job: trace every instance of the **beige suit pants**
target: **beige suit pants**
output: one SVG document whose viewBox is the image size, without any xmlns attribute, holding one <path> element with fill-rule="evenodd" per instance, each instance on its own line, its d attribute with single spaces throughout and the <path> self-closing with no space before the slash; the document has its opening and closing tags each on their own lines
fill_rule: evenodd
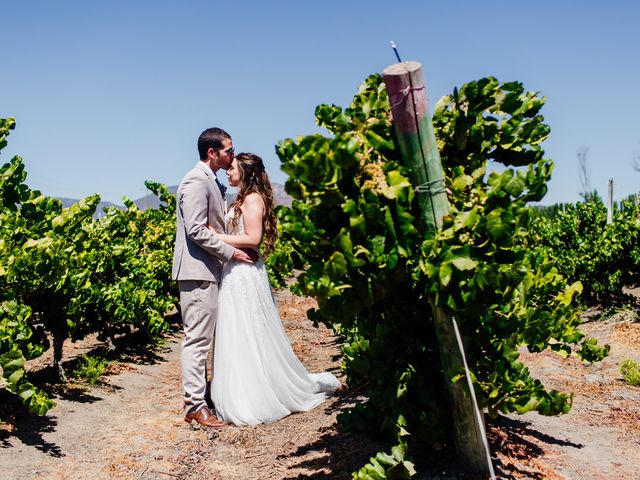
<svg viewBox="0 0 640 480">
<path fill-rule="evenodd" d="M 206 405 L 205 395 L 207 380 L 207 358 L 213 343 L 217 315 L 218 293 L 218 284 L 214 282 L 190 280 L 178 281 L 184 334 L 181 353 L 182 379 L 186 413 L 196 412 Z"/>
</svg>

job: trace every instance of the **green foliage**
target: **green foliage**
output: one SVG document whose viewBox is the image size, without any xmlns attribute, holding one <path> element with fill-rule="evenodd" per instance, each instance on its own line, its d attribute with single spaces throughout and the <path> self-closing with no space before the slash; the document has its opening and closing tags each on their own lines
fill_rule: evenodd
<svg viewBox="0 0 640 480">
<path fill-rule="evenodd" d="M 26 174 L 20 158 L 16 157 L 0 168 L 0 365 L 7 389 L 18 396 L 31 413 L 43 414 L 52 407 L 53 403 L 44 392 L 32 385 L 26 378 L 25 362 L 42 354 L 48 344 L 42 328 L 36 328 L 33 324 L 33 311 L 11 287 L 10 278 L 21 263 L 23 255 L 32 255 L 34 251 L 52 243 L 50 238 L 41 238 L 37 241 L 26 234 L 29 228 L 43 228 L 37 218 L 38 214 L 55 209 L 55 203 L 46 201 L 36 192 L 32 192 L 23 184 Z M 6 137 L 15 126 L 14 119 L 1 119 L 0 124 L 0 149 L 7 145 Z M 23 213 L 22 204 L 27 205 Z"/>
<path fill-rule="evenodd" d="M 410 479 L 416 472 L 413 464 L 405 459 L 407 448 L 406 443 L 403 442 L 391 448 L 391 455 L 383 452 L 378 452 L 375 457 L 371 457 L 369 463 L 356 472 L 352 474 L 353 480 L 382 480 L 386 479 L 393 480 L 397 480 Z"/>
<path fill-rule="evenodd" d="M 548 392 L 541 383 L 531 377 L 527 368 L 517 360 L 519 347 L 526 345 L 531 353 L 550 349 L 564 356 L 574 353 L 586 361 L 597 361 L 607 354 L 609 347 L 599 347 L 578 330 L 580 319 L 577 297 L 583 287 L 577 283 L 568 285 L 548 257 L 523 245 L 530 229 L 530 203 L 542 199 L 552 170 L 552 163 L 544 158 L 540 144 L 550 132 L 539 111 L 545 101 L 516 82 L 501 84 L 491 77 L 467 84 L 438 102 L 433 119 L 450 195 L 451 208 L 438 237 L 424 242 L 424 272 L 431 281 L 429 291 L 437 304 L 448 308 L 456 315 L 467 338 L 467 350 L 480 393 L 480 402 L 493 414 L 534 410 L 547 415 L 566 413 L 571 406 L 571 396 L 553 390 Z M 505 168 L 487 173 L 490 160 L 500 162 Z"/>
<path fill-rule="evenodd" d="M 33 331 L 29 324 L 29 319 L 31 315 L 31 309 L 12 300 L 5 300 L 0 305 L 0 366 L 8 390 L 17 395 L 26 406 L 30 412 L 41 415 L 53 407 L 53 403 L 44 392 L 32 385 L 27 379 L 25 373 L 25 361 L 42 355 L 43 349 L 42 344 L 34 343 Z"/>
<path fill-rule="evenodd" d="M 372 75 L 363 84 L 347 109 L 325 104 L 316 108 L 317 123 L 327 128 L 332 136 L 315 135 L 283 140 L 276 149 L 288 176 L 286 191 L 296 199 L 291 208 L 280 214 L 282 239 L 289 244 L 296 267 L 307 266 L 298 279 L 297 289 L 318 299 L 319 309 L 308 312 L 311 319 L 331 326 L 344 337 L 344 368 L 350 386 L 360 385 L 369 399 L 340 418 L 345 424 L 401 446 L 414 438 L 429 442 L 444 438 L 451 431 L 446 382 L 442 375 L 430 305 L 440 305 L 456 317 L 466 338 L 468 358 L 479 401 L 491 413 L 536 411 L 549 416 L 569 411 L 571 396 L 545 388 L 518 359 L 518 349 L 523 346 L 536 353 L 550 348 L 562 355 L 575 354 L 588 361 L 598 360 L 608 352 L 578 330 L 579 318 L 576 299 L 582 286 L 566 283 L 549 258 L 523 246 L 531 220 L 528 203 L 542 199 L 552 168 L 539 145 L 550 132 L 539 113 L 544 101 L 517 82 L 503 83 L 489 77 L 463 86 L 438 102 L 433 120 L 451 204 L 440 233 L 424 237 L 415 226 L 421 214 L 406 168 L 401 164 L 390 122 L 388 98 L 380 75 Z M 383 478 L 390 470 L 374 458 L 355 478 Z M 504 165 L 487 174 L 491 161 Z"/>
<path fill-rule="evenodd" d="M 298 258 L 298 266 L 300 262 L 299 255 L 296 255 L 294 247 L 290 242 L 277 241 L 274 249 L 265 259 L 265 265 L 268 273 L 271 286 L 275 289 L 285 288 L 287 280 L 293 276 L 293 271 L 296 258 Z M 278 218 L 278 232 L 281 237 L 283 234 L 283 224 L 286 229 L 292 224 L 287 221 L 288 208 L 281 206 L 277 206 L 275 210 L 276 217 Z"/>
<path fill-rule="evenodd" d="M 86 226 L 88 237 L 80 253 L 82 265 L 80 281 L 75 286 L 71 308 L 90 320 L 89 328 L 102 334 L 127 331 L 130 325 L 143 329 L 154 336 L 166 330 L 164 315 L 175 303 L 175 285 L 170 278 L 173 244 L 175 236 L 175 197 L 169 193 L 164 185 L 147 181 L 146 186 L 157 195 L 163 202 L 159 208 L 142 211 L 130 200 L 125 199 L 125 209 L 121 210 L 114 207 L 107 209 L 106 214 L 100 221 L 95 220 Z M 84 335 L 86 329 L 80 328 L 73 333 Z"/>
<path fill-rule="evenodd" d="M 41 355 L 49 346 L 48 336 L 53 337 L 54 361 L 59 364 L 65 339 L 79 339 L 91 333 L 107 336 L 134 326 L 155 335 L 166 329 L 164 315 L 175 303 L 175 287 L 170 278 L 173 242 L 175 235 L 175 198 L 161 185 L 149 182 L 147 186 L 165 202 L 160 208 L 142 212 L 131 202 L 126 200 L 126 210 L 111 209 L 101 221 L 92 217 L 100 198 L 96 195 L 90 196 L 65 209 L 58 200 L 31 189 L 25 184 L 26 174 L 21 158 L 16 156 L 0 168 L 0 364 L 8 389 L 17 394 L 33 413 L 43 414 L 54 405 L 46 395 L 27 381 L 24 372 L 24 361 Z M 6 146 L 6 137 L 15 124 L 14 119 L 0 120 L 0 147 Z"/>
<path fill-rule="evenodd" d="M 82 356 L 76 368 L 74 370 L 72 375 L 76 378 L 81 379 L 92 385 L 97 384 L 98 380 L 104 373 L 109 362 L 104 358 L 96 356 L 82 355 Z"/>
<path fill-rule="evenodd" d="M 316 109 L 317 122 L 335 135 L 329 138 L 318 135 L 281 142 L 277 149 L 285 170 L 290 176 L 285 188 L 295 199 L 282 228 L 284 241 L 289 241 L 300 265 L 310 265 L 298 278 L 298 287 L 302 293 L 315 296 L 320 308 L 309 313 L 310 319 L 330 325 L 345 336 L 343 351 L 348 382 L 352 385 L 365 384 L 370 400 L 366 405 L 359 405 L 349 416 L 341 418 L 352 428 L 369 431 L 380 437 L 396 436 L 400 429 L 399 424 L 405 416 L 428 437 L 435 438 L 446 428 L 439 421 L 446 392 L 428 387 L 443 382 L 437 368 L 413 368 L 440 363 L 432 348 L 435 341 L 433 329 L 429 328 L 428 299 L 422 292 L 427 289 L 423 279 L 415 280 L 411 275 L 418 267 L 420 237 L 413 223 L 412 205 L 413 191 L 398 162 L 391 156 L 393 143 L 389 126 L 387 95 L 379 77 L 373 76 L 362 88 L 350 108 L 343 111 L 336 106 L 321 106 Z"/>
<path fill-rule="evenodd" d="M 624 379 L 627 383 L 633 386 L 640 386 L 640 370 L 636 362 L 630 359 L 625 359 L 620 366 L 620 372 Z"/>
<path fill-rule="evenodd" d="M 453 94 L 442 98 L 436 105 L 433 122 L 443 163 L 446 169 L 452 169 L 458 166 L 464 167 L 466 171 L 473 172 L 480 168 L 486 168 L 488 159 L 508 166 L 524 166 L 535 165 L 543 159 L 544 152 L 540 145 L 548 136 L 550 130 L 539 113 L 545 101 L 534 92 L 526 92 L 520 82 L 509 82 L 501 84 L 493 77 L 489 77 L 463 85 L 459 90 L 455 88 Z M 541 198 L 546 191 L 546 185 L 537 185 L 540 189 L 529 193 L 533 196 Z M 516 193 L 519 188 L 519 182 L 511 184 L 511 194 Z"/>
<path fill-rule="evenodd" d="M 639 306 L 636 298 L 623 293 L 623 286 L 640 283 L 640 210 L 631 200 L 623 201 L 620 208 L 614 212 L 612 224 L 606 224 L 607 210 L 602 201 L 595 199 L 591 201 L 565 205 L 563 209 L 557 209 L 552 216 L 544 215 L 536 215 L 532 222 L 529 237 L 524 241 L 530 248 L 539 250 L 553 259 L 560 273 L 570 281 L 580 281 L 584 288 L 583 299 L 589 305 L 621 306 L 627 304 Z"/>
</svg>

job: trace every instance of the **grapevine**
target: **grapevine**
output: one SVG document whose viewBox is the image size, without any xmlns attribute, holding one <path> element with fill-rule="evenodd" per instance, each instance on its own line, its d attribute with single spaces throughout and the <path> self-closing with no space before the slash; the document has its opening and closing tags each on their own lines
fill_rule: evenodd
<svg viewBox="0 0 640 480">
<path fill-rule="evenodd" d="M 393 136 L 386 91 L 380 75 L 372 75 L 363 84 L 347 109 L 325 104 L 316 108 L 316 121 L 332 133 L 283 140 L 277 147 L 283 170 L 290 176 L 285 190 L 296 199 L 287 215 L 284 237 L 305 269 L 295 288 L 318 299 L 319 308 L 309 312 L 310 319 L 332 326 L 343 338 L 344 368 L 349 385 L 363 389 L 369 398 L 340 418 L 346 426 L 387 440 L 398 447 L 383 466 L 378 458 L 353 475 L 357 478 L 380 478 L 380 469 L 397 478 L 411 477 L 413 466 L 404 455 L 415 445 L 449 441 L 450 421 L 446 382 L 461 378 L 443 379 L 429 304 L 441 305 L 458 318 L 466 338 L 468 358 L 480 403 L 491 414 L 533 411 L 549 415 L 568 412 L 572 395 L 546 389 L 518 359 L 518 349 L 525 346 L 534 353 L 550 348 L 563 355 L 575 354 L 588 361 L 599 360 L 608 352 L 578 330 L 580 313 L 576 303 L 581 284 L 567 284 L 548 257 L 522 246 L 530 221 L 529 203 L 542 199 L 553 167 L 539 145 L 550 132 L 539 112 L 544 101 L 515 81 L 503 84 L 490 77 L 464 85 L 438 103 L 433 120 L 452 208 L 437 236 L 422 238 L 414 225 L 419 214 L 406 168 L 401 165 Z M 487 173 L 490 162 L 500 162 L 507 168 Z"/>
</svg>

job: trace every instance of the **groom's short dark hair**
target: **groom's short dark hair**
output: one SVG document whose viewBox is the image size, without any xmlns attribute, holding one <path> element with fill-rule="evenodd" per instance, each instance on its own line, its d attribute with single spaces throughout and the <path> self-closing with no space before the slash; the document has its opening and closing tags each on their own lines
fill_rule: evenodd
<svg viewBox="0 0 640 480">
<path fill-rule="evenodd" d="M 220 150 L 222 149 L 224 140 L 232 138 L 227 132 L 220 128 L 215 127 L 207 129 L 200 134 L 197 145 L 200 159 L 204 161 L 207 157 L 207 153 L 209 149 Z"/>
</svg>

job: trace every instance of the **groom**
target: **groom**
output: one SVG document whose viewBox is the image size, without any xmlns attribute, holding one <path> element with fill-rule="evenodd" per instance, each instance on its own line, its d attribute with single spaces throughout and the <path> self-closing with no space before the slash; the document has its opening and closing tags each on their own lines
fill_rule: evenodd
<svg viewBox="0 0 640 480">
<path fill-rule="evenodd" d="M 200 160 L 184 177 L 177 191 L 177 227 L 172 274 L 172 278 L 178 281 L 181 311 L 185 336 L 182 345 L 181 359 L 185 409 L 185 421 L 191 423 L 195 422 L 206 427 L 220 427 L 226 424 L 218 420 L 207 406 L 205 400 L 207 355 L 212 344 L 217 314 L 218 286 L 220 280 L 223 262 L 231 260 L 253 263 L 248 254 L 223 242 L 213 235 L 208 226 L 219 232 L 225 232 L 224 216 L 225 212 L 224 187 L 217 181 L 216 172 L 221 169 L 225 170 L 229 168 L 234 157 L 234 149 L 230 135 L 220 128 L 211 128 L 203 131 L 198 140 L 198 149 Z"/>
</svg>

